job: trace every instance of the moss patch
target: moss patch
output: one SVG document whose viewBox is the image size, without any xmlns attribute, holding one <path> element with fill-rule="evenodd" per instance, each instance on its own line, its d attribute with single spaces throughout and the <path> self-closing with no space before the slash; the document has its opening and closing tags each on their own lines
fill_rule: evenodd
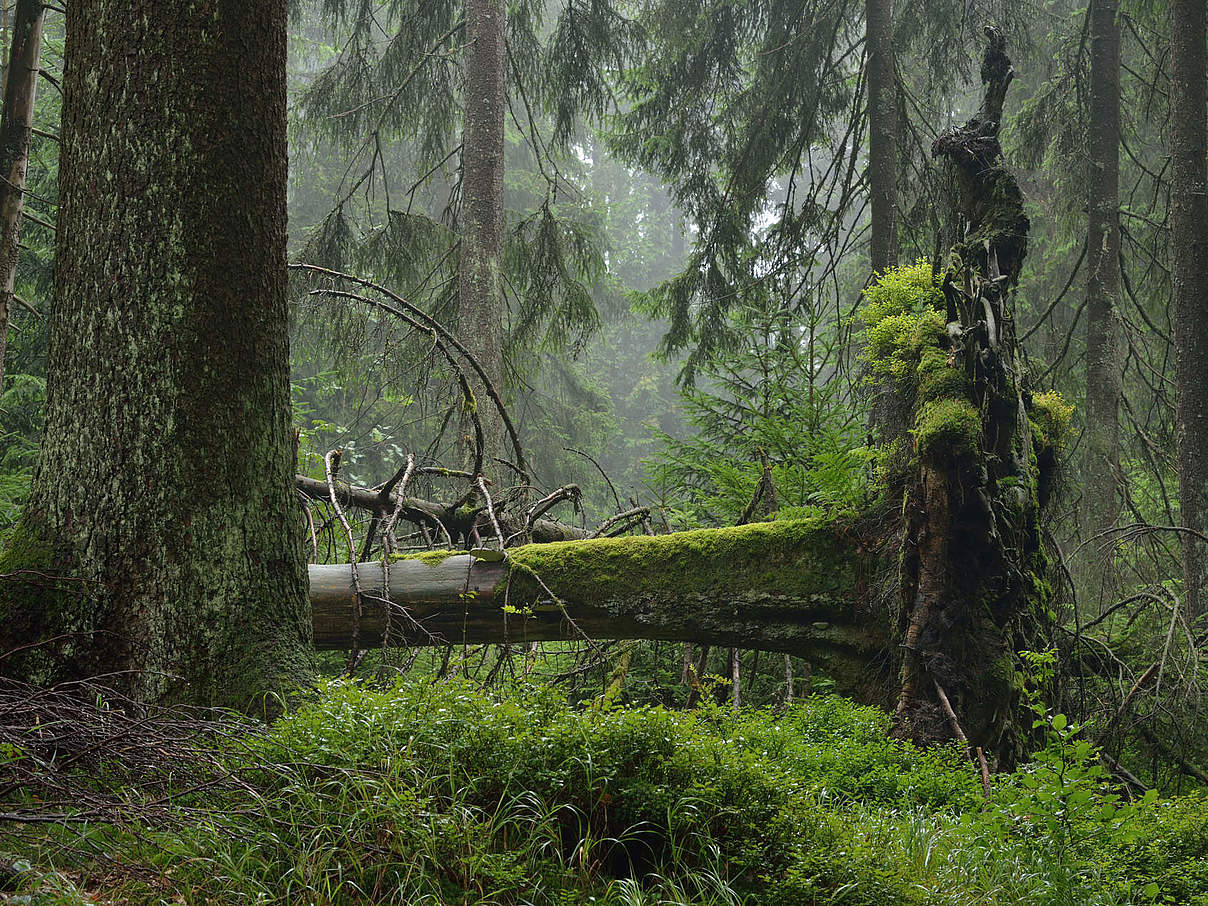
<svg viewBox="0 0 1208 906">
<path fill-rule="evenodd" d="M 1075 407 L 1065 401 L 1059 392 L 1051 390 L 1032 396 L 1030 412 L 1034 443 L 1039 449 L 1048 448 L 1060 453 L 1069 437 Z"/>
<path fill-rule="evenodd" d="M 959 399 L 943 399 L 925 403 L 917 416 L 914 429 L 917 452 L 922 460 L 934 465 L 948 462 L 959 456 L 976 454 L 980 450 L 982 442 L 982 423 L 979 411 L 968 401 Z"/>
<path fill-rule="evenodd" d="M 681 596 L 706 595 L 713 597 L 732 589 L 736 595 L 749 595 L 753 589 L 801 597 L 848 599 L 855 584 L 856 546 L 844 537 L 845 528 L 831 519 L 762 522 L 739 527 L 680 532 L 669 535 L 598 539 L 519 547 L 509 553 L 512 601 L 547 598 L 531 577 L 535 572 L 550 589 L 578 601 L 605 602 L 625 588 Z"/>
<path fill-rule="evenodd" d="M 465 551 L 439 550 L 423 551 L 392 555 L 391 561 L 409 560 L 417 561 L 429 566 L 436 566 L 443 562 L 450 557 L 465 553 Z"/>
<path fill-rule="evenodd" d="M 921 350 L 916 371 L 918 379 L 918 398 L 923 401 L 932 401 L 945 398 L 966 396 L 968 392 L 968 383 L 963 369 L 952 359 L 947 351 L 932 345 Z"/>
</svg>

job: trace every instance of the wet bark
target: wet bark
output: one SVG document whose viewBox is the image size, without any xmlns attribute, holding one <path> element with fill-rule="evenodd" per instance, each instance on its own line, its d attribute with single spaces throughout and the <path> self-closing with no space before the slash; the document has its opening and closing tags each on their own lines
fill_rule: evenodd
<svg viewBox="0 0 1208 906">
<path fill-rule="evenodd" d="M 896 120 L 897 116 L 895 58 L 893 42 L 893 0 L 866 0 L 867 67 L 867 114 L 869 130 L 868 180 L 871 214 L 870 258 L 872 270 L 879 273 L 897 264 L 897 238 L 896 205 L 897 183 Z"/>
<path fill-rule="evenodd" d="M 40 0 L 18 0 L 15 8 L 9 59 L 3 91 L 3 112 L 0 116 L 0 256 L 0 392 L 3 388 L 4 364 L 10 315 L 14 298 L 22 219 L 24 190 L 29 153 L 41 48 L 41 39 L 44 8 Z"/>
<path fill-rule="evenodd" d="M 937 138 L 932 151 L 955 168 L 965 239 L 952 250 L 960 264 L 946 272 L 943 289 L 947 308 L 946 357 L 938 356 L 941 372 L 954 372 L 939 383 L 947 389 L 931 398 L 920 388 L 915 410 L 916 475 L 906 485 L 899 628 L 903 657 L 900 695 L 894 717 L 894 734 L 921 742 L 955 738 L 958 724 L 971 744 L 997 754 L 1002 765 L 1010 764 L 1019 753 L 1022 740 L 1013 722 L 1016 695 L 1015 658 L 1022 627 L 1034 625 L 1043 559 L 1039 541 L 1037 483 L 1023 366 L 1017 353 L 1010 290 L 1018 278 L 1027 246 L 1028 223 L 1017 184 L 1003 166 L 998 136 L 1005 96 L 1014 74 L 1001 35 L 988 29 L 989 45 L 981 71 L 985 94 L 981 110 L 965 126 Z M 962 414 L 963 419 L 944 423 L 945 413 Z M 958 718 L 955 722 L 944 705 L 945 697 Z"/>
<path fill-rule="evenodd" d="M 1120 131 L 1120 30 L 1116 0 L 1092 0 L 1090 7 L 1091 75 L 1088 193 L 1087 315 L 1086 426 L 1080 523 L 1084 541 L 1114 524 L 1119 511 L 1119 458 L 1118 423 L 1123 371 L 1119 298 L 1120 229 L 1118 187 Z M 1111 570 L 1090 551 L 1079 566 L 1081 596 L 1096 613 L 1103 603 L 1110 603 L 1111 590 L 1105 586 Z"/>
<path fill-rule="evenodd" d="M 503 204 L 504 126 L 506 103 L 506 3 L 502 0 L 466 0 L 465 102 L 462 161 L 457 339 L 475 356 L 496 388 L 503 388 L 503 290 L 502 259 L 504 220 Z M 482 405 L 476 406 L 484 434 L 484 469 L 490 477 L 500 475 L 496 458 L 502 455 L 504 435 L 501 418 L 488 401 L 484 388 L 474 387 Z M 474 433 L 463 416 L 459 440 L 464 463 L 472 460 L 469 450 Z"/>
<path fill-rule="evenodd" d="M 1208 126 L 1206 122 L 1206 93 L 1205 8 L 1202 0 L 1171 0 L 1171 113 L 1170 117 L 1172 305 L 1175 332 L 1176 412 L 1182 525 L 1208 536 L 1208 379 L 1208 242 Z M 1208 545 L 1191 533 L 1182 533 L 1186 605 L 1188 614 L 1193 620 L 1208 610 Z"/>
<path fill-rule="evenodd" d="M 310 664 L 310 624 L 290 440 L 285 252 L 285 0 L 144 3 L 136 16 L 116 0 L 79 0 L 68 5 L 59 212 L 46 420 L 39 464 L 26 510 L 0 566 L 10 577 L 0 584 L 0 649 L 34 645 L 0 662 L 0 669 L 40 682 L 106 673 L 135 697 L 247 706 L 260 694 L 292 684 Z"/>
</svg>

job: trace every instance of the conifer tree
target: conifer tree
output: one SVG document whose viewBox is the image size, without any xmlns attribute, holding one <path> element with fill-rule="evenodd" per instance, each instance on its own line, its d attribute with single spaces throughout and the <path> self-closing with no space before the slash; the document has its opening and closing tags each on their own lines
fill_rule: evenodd
<svg viewBox="0 0 1208 906">
<path fill-rule="evenodd" d="M 0 651 L 13 651 L 0 664 L 6 674 L 41 683 L 99 676 L 139 698 L 244 706 L 298 681 L 310 665 L 310 623 L 290 439 L 285 253 L 285 0 L 158 3 L 132 18 L 127 5 L 103 0 L 81 0 L 68 6 L 59 210 L 45 428 L 30 500 L 0 562 Z"/>
</svg>

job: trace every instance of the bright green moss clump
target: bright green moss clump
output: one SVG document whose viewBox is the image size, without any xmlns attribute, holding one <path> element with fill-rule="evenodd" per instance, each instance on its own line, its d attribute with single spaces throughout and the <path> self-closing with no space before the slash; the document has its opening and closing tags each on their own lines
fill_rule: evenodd
<svg viewBox="0 0 1208 906">
<path fill-rule="evenodd" d="M 915 432 L 916 446 L 920 459 L 931 464 L 939 464 L 961 455 L 972 455 L 981 448 L 982 432 L 981 416 L 975 407 L 966 400 L 954 399 L 944 399 L 923 404 L 916 421 Z"/>
<path fill-rule="evenodd" d="M 915 264 L 888 271 L 864 291 L 865 301 L 860 316 L 866 327 L 867 349 L 865 355 L 873 375 L 879 378 L 889 377 L 896 382 L 910 384 L 924 352 L 944 345 L 946 341 L 945 323 L 940 308 L 943 304 L 942 294 L 934 279 L 928 262 L 921 260 Z"/>
<path fill-rule="evenodd" d="M 943 295 L 936 281 L 929 262 L 925 259 L 919 259 L 916 263 L 891 269 L 880 275 L 875 282 L 864 290 L 865 304 L 861 311 L 861 318 L 869 328 L 890 316 L 903 315 L 917 315 L 928 309 L 938 311 L 944 303 Z"/>
<path fill-rule="evenodd" d="M 937 465 L 958 456 L 973 454 L 980 449 L 983 433 L 980 413 L 969 400 L 969 386 L 962 358 L 954 353 L 941 310 L 944 305 L 943 295 L 927 261 L 921 260 L 916 264 L 887 271 L 865 291 L 866 304 L 860 315 L 865 324 L 868 343 L 866 354 L 874 379 L 887 380 L 907 412 L 913 413 L 913 431 L 917 453 L 924 460 Z"/>
<path fill-rule="evenodd" d="M 417 561 L 429 566 L 434 566 L 438 565 L 449 558 L 463 552 L 448 550 L 428 550 L 395 555 L 390 559 L 397 560 L 412 560 Z"/>
<path fill-rule="evenodd" d="M 1060 453 L 1069 435 L 1075 406 L 1066 402 L 1058 391 L 1051 390 L 1046 392 L 1033 395 L 1030 415 L 1034 441 L 1038 447 L 1051 449 Z"/>
<path fill-rule="evenodd" d="M 964 370 L 958 366 L 949 352 L 933 345 L 920 350 L 916 372 L 918 380 L 918 396 L 921 401 L 937 400 L 945 398 L 960 397 L 967 395 L 968 384 Z"/>
</svg>

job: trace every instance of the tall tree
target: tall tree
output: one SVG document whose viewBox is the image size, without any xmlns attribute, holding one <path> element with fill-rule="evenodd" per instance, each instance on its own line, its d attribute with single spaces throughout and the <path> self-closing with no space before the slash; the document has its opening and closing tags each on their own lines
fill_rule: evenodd
<svg viewBox="0 0 1208 906">
<path fill-rule="evenodd" d="M 0 566 L 0 651 L 26 646 L 0 663 L 0 669 L 42 682 L 103 673 L 137 696 L 246 705 L 262 692 L 286 685 L 308 666 L 310 629 L 297 509 L 292 486 L 285 281 L 285 0 L 164 1 L 131 16 L 129 6 L 112 0 L 78 0 L 68 7 L 58 232 L 45 431 L 31 497 Z"/>
<path fill-rule="evenodd" d="M 374 274 L 445 322 L 459 322 L 458 337 L 499 384 L 505 360 L 520 378 L 509 389 L 529 384 L 539 349 L 559 351 L 580 343 L 600 323 L 592 293 L 606 267 L 597 232 L 601 213 L 584 194 L 584 164 L 569 147 L 583 116 L 597 116 L 612 103 L 605 74 L 620 67 L 628 43 L 628 24 L 608 0 L 566 0 L 550 4 L 535 2 L 387 0 L 375 5 L 322 2 L 342 50 L 303 93 L 300 125 L 308 137 L 326 137 L 353 155 L 330 213 L 313 228 L 301 256 L 307 261 Z M 499 423 L 479 387 L 478 410 L 492 454 L 498 451 Z M 443 430 L 447 398 L 432 407 Z M 505 145 L 504 117 L 511 117 Z M 504 183 L 505 151 L 509 176 Z"/>
<path fill-rule="evenodd" d="M 895 60 L 893 38 L 893 0 L 866 0 L 866 82 L 869 135 L 868 179 L 871 214 L 870 256 L 872 269 L 880 273 L 897 264 L 896 186 L 897 181 Z"/>
<path fill-rule="evenodd" d="M 1119 198 L 1120 98 L 1120 35 L 1117 0 L 1092 0 L 1090 7 L 1091 60 L 1089 126 L 1087 327 L 1086 414 L 1086 439 L 1081 524 L 1084 539 L 1113 524 L 1119 511 L 1119 467 L 1118 424 L 1123 370 L 1120 349 L 1119 272 L 1120 239 Z M 1103 574 L 1093 568 L 1086 571 L 1086 591 L 1095 596 L 1101 591 L 1093 577 Z"/>
<path fill-rule="evenodd" d="M 15 293 L 15 281 L 21 229 L 25 180 L 28 161 L 41 47 L 44 7 L 40 0 L 19 0 L 15 8 L 9 63 L 3 83 L 3 112 L 0 116 L 0 205 L 0 390 L 3 389 L 4 364 L 10 313 Z"/>
<path fill-rule="evenodd" d="M 1171 0 L 1171 104 L 1170 149 L 1172 166 L 1171 213 L 1172 303 L 1175 329 L 1176 405 L 1181 514 L 1184 527 L 1208 535 L 1208 317 L 1208 125 L 1206 121 L 1206 50 L 1205 6 L 1202 0 Z M 1183 545 L 1186 605 L 1192 619 L 1201 614 L 1208 594 L 1208 545 L 1191 533 L 1183 533 Z"/>
<path fill-rule="evenodd" d="M 504 213 L 503 209 L 504 129 L 507 89 L 506 52 L 506 0 L 466 0 L 465 106 L 462 142 L 462 163 L 458 300 L 458 336 L 464 346 L 476 357 L 497 389 L 503 387 L 503 340 L 504 326 L 503 263 Z M 488 404 L 484 390 L 478 393 L 484 404 L 477 409 L 484 426 L 484 468 L 493 475 L 497 472 L 496 458 L 503 450 L 503 425 L 496 409 Z M 463 420 L 462 446 L 471 438 Z"/>
</svg>

